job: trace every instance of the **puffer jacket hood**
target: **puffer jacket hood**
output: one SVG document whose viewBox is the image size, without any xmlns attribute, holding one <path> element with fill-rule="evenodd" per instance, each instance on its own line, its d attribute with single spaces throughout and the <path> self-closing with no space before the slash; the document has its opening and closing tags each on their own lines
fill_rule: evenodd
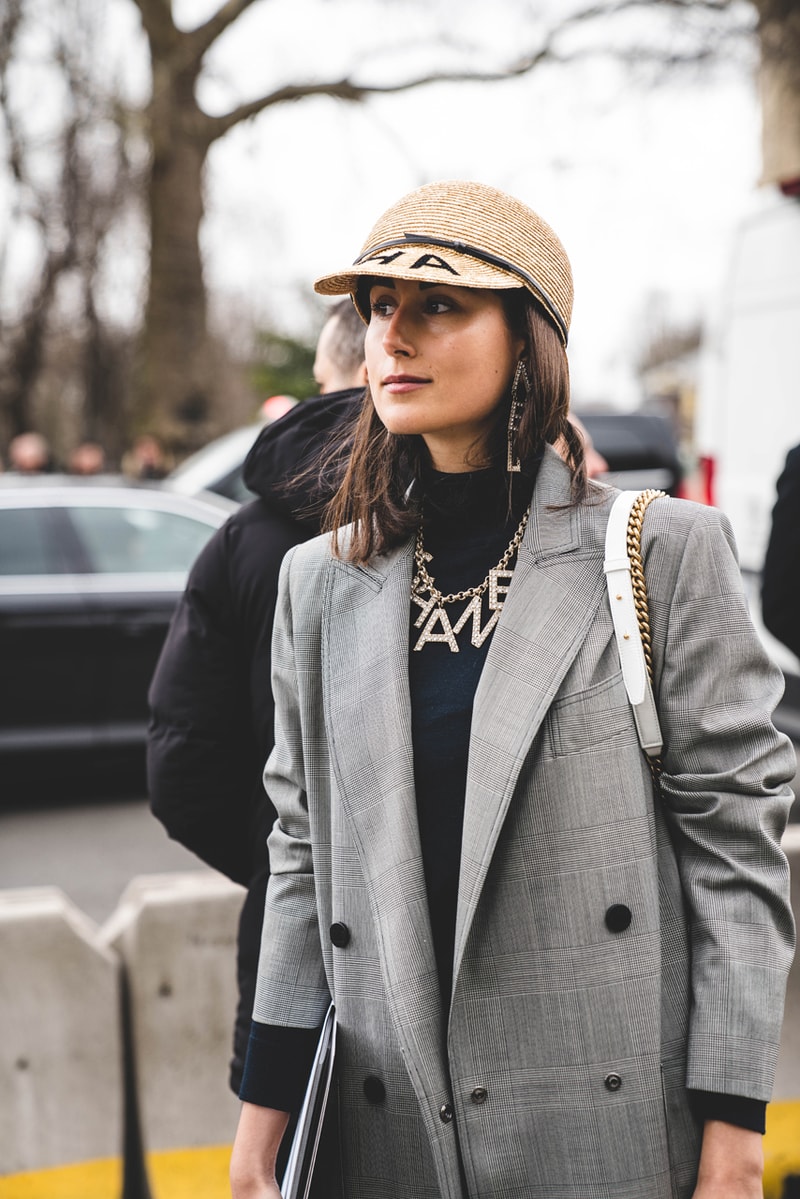
<svg viewBox="0 0 800 1199">
<path fill-rule="evenodd" d="M 315 462 L 328 458 L 328 450 L 340 444 L 343 449 L 349 444 L 349 433 L 360 410 L 365 389 L 356 388 L 326 394 L 302 402 L 285 415 L 262 430 L 245 460 L 243 474 L 245 484 L 269 505 L 270 510 L 299 522 L 311 532 L 318 531 L 322 510 L 335 491 L 337 470 L 329 464 L 324 473 L 313 469 Z"/>
</svg>

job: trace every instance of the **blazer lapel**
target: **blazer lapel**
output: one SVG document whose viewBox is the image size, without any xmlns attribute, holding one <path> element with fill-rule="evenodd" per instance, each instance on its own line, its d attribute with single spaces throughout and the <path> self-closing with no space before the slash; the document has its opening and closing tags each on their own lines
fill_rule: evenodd
<svg viewBox="0 0 800 1199">
<path fill-rule="evenodd" d="M 411 714 L 407 671 L 413 543 L 407 545 L 364 568 L 341 562 L 334 564 L 323 645 L 328 733 L 341 803 L 350 824 L 378 927 L 387 991 L 412 1081 L 427 1095 L 447 1089 L 441 1042 L 441 1003 L 432 940 L 416 808 L 411 737 Z"/>
<path fill-rule="evenodd" d="M 569 472 L 554 451 L 548 451 L 540 469 L 526 534 L 500 621 L 495 631 L 475 698 L 464 819 L 455 951 L 455 978 L 489 866 L 526 755 L 604 597 L 605 587 L 601 556 L 582 549 L 578 509 L 569 506 Z"/>
</svg>

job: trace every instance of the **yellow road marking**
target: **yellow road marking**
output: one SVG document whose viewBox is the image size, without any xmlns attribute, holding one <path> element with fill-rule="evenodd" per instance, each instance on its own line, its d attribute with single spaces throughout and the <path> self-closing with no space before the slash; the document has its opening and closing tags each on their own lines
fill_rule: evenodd
<svg viewBox="0 0 800 1199">
<path fill-rule="evenodd" d="M 0 1199 L 119 1199 L 122 1189 L 122 1165 L 120 1159 L 106 1159 L 16 1174 L 0 1178 Z"/>
<path fill-rule="evenodd" d="M 230 1199 L 229 1175 L 230 1145 L 194 1148 L 147 1154 L 147 1169 L 153 1199 Z M 62 1166 L 0 1177 L 0 1199 L 120 1199 L 122 1188 L 122 1166 L 119 1158 Z"/>
<path fill-rule="evenodd" d="M 765 1199 L 781 1199 L 783 1192 L 783 1181 L 786 1176 L 794 1174 L 800 1175 L 800 1100 L 789 1102 L 774 1102 L 768 1105 L 766 1131 L 764 1142 L 765 1165 L 764 1188 Z"/>
<path fill-rule="evenodd" d="M 231 1146 L 222 1146 L 187 1149 L 147 1154 L 148 1175 L 153 1199 L 230 1199 L 229 1170 Z"/>
</svg>

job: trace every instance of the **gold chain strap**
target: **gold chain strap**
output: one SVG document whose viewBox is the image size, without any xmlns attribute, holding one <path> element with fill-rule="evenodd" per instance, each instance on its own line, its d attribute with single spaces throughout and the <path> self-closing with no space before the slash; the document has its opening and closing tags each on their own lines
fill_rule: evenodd
<svg viewBox="0 0 800 1199">
<path fill-rule="evenodd" d="M 626 538 L 627 550 L 631 565 L 631 580 L 637 617 L 648 675 L 652 687 L 654 680 L 651 634 L 647 590 L 641 552 L 641 541 L 644 516 L 647 508 L 652 501 L 666 495 L 662 490 L 647 489 L 638 496 L 632 507 L 627 527 Z M 657 783 L 662 767 L 662 762 L 660 757 L 648 759 L 653 777 Z"/>
</svg>

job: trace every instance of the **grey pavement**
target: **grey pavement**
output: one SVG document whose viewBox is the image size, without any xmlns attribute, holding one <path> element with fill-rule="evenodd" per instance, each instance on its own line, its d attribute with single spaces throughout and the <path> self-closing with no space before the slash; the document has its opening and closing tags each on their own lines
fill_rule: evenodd
<svg viewBox="0 0 800 1199">
<path fill-rule="evenodd" d="M 80 910 L 100 924 L 110 916 L 129 880 L 137 875 L 189 870 L 207 869 L 193 854 L 169 839 L 163 828 L 150 812 L 146 800 L 142 798 L 31 810 L 0 811 L 0 888 L 58 885 Z"/>
</svg>

